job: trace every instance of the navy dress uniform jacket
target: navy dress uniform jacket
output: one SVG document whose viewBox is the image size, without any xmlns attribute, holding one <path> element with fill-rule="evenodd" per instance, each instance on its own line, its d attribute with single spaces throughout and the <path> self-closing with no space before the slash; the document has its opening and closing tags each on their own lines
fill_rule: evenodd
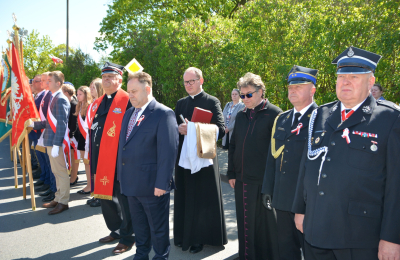
<svg viewBox="0 0 400 260">
<path fill-rule="evenodd" d="M 312 133 L 313 138 L 311 150 L 325 146 L 329 148 L 321 172 L 321 176 L 318 186 L 318 178 L 322 155 L 314 160 L 309 160 L 305 152 L 303 155 L 295 200 L 292 208 L 293 212 L 305 214 L 303 228 L 306 241 L 313 246 L 330 249 L 355 248 L 377 248 L 380 239 L 395 243 L 400 244 L 400 191 L 399 187 L 400 179 L 400 112 L 393 103 L 384 101 L 377 101 L 370 95 L 356 111 L 345 121 L 341 125 L 341 112 L 339 101 L 324 105 L 317 109 L 317 114 Z M 342 137 L 343 131 L 347 127 L 350 131 L 350 144 Z M 377 134 L 377 137 L 364 137 L 352 132 L 355 131 Z M 373 142 L 377 143 L 375 148 Z"/>
<path fill-rule="evenodd" d="M 142 122 L 138 125 L 136 124 L 127 140 L 126 139 L 127 130 L 129 121 L 135 109 L 133 107 L 126 111 L 122 123 L 118 150 L 117 167 L 118 179 L 121 185 L 121 193 L 127 196 L 134 196 L 138 197 L 149 196 L 154 196 L 154 189 L 156 188 L 168 191 L 175 188 L 172 175 L 177 155 L 178 147 L 178 128 L 174 112 L 169 108 L 159 103 L 154 98 L 143 112 L 144 118 Z"/>
<path fill-rule="evenodd" d="M 262 189 L 262 193 L 270 195 L 272 200 L 272 206 L 278 210 L 287 211 L 291 211 L 295 194 L 297 184 L 300 165 L 303 150 L 306 143 L 310 116 L 313 110 L 317 108 L 316 103 L 312 103 L 308 110 L 304 113 L 299 121 L 303 125 L 298 134 L 290 132 L 297 127 L 292 125 L 294 110 L 292 109 L 280 115 L 278 119 L 277 119 L 275 131 L 273 138 L 275 139 L 275 149 L 277 150 L 283 145 L 285 146 L 281 154 L 275 159 L 271 153 L 271 145 L 270 147 L 268 155 Z"/>
</svg>

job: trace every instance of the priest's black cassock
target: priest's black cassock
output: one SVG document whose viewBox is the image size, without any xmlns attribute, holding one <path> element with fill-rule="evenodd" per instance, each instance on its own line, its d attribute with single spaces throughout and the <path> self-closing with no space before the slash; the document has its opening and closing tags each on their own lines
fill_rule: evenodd
<svg viewBox="0 0 400 260">
<path fill-rule="evenodd" d="M 175 169 L 175 175 L 176 189 L 174 195 L 174 241 L 175 245 L 182 244 L 182 250 L 187 250 L 191 246 L 195 244 L 203 244 L 215 246 L 221 246 L 227 243 L 227 237 L 225 221 L 221 188 L 221 183 L 217 157 L 213 159 L 213 165 L 203 168 L 198 172 L 191 174 L 191 170 L 181 168 L 178 164 L 184 139 L 184 135 L 179 135 L 179 145 L 178 156 Z M 219 129 L 218 140 L 224 136 L 224 121 L 220 103 L 218 99 L 202 91 L 194 97 L 188 96 L 179 100 L 177 103 L 175 111 L 178 125 L 182 123 L 179 115 L 182 115 L 190 121 L 195 107 L 206 109 L 212 111 L 213 115 L 210 123 L 217 125 Z"/>
</svg>

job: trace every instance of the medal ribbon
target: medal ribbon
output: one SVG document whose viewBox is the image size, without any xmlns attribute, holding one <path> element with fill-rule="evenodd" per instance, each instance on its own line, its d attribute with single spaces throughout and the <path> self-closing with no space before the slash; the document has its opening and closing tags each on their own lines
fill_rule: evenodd
<svg viewBox="0 0 400 260">
<path fill-rule="evenodd" d="M 302 122 L 301 124 L 300 122 L 297 127 L 295 129 L 291 130 L 291 133 L 296 133 L 296 135 L 299 135 L 300 131 L 300 130 L 303 126 Z"/>
<path fill-rule="evenodd" d="M 346 127 L 343 131 L 343 133 L 341 137 L 346 139 L 347 144 L 348 144 L 352 141 L 350 141 L 349 133 L 349 129 L 347 128 Z"/>
</svg>

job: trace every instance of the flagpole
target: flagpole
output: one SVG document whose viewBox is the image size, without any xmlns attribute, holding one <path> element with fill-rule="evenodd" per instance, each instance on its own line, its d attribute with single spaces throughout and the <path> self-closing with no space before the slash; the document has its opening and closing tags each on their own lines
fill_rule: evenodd
<svg viewBox="0 0 400 260">
<path fill-rule="evenodd" d="M 14 157 L 13 155 L 14 161 L 14 169 L 15 185 L 16 190 L 18 187 L 18 174 L 17 163 L 18 159 L 17 152 L 17 147 L 14 147 Z"/>
<path fill-rule="evenodd" d="M 27 160 L 26 151 L 25 142 L 27 142 L 27 139 L 25 138 L 22 143 L 22 161 L 21 165 L 22 171 L 23 191 L 23 198 L 26 199 L 26 169 L 27 163 L 28 165 L 26 158 Z"/>
<path fill-rule="evenodd" d="M 26 161 L 28 162 L 26 163 L 28 170 L 29 179 L 31 198 L 32 210 L 36 210 L 35 193 L 33 179 L 31 161 L 31 156 L 30 152 L 29 145 L 28 133 L 26 131 L 24 146 L 25 144 Z"/>
</svg>

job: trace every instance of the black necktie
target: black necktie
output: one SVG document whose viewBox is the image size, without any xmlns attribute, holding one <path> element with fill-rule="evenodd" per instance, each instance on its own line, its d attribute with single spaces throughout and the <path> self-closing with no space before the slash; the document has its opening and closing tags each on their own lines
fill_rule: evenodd
<svg viewBox="0 0 400 260">
<path fill-rule="evenodd" d="M 293 127 L 297 127 L 298 124 L 298 120 L 301 115 L 301 113 L 300 112 L 296 112 L 294 116 L 294 120 L 292 125 Z"/>
</svg>

